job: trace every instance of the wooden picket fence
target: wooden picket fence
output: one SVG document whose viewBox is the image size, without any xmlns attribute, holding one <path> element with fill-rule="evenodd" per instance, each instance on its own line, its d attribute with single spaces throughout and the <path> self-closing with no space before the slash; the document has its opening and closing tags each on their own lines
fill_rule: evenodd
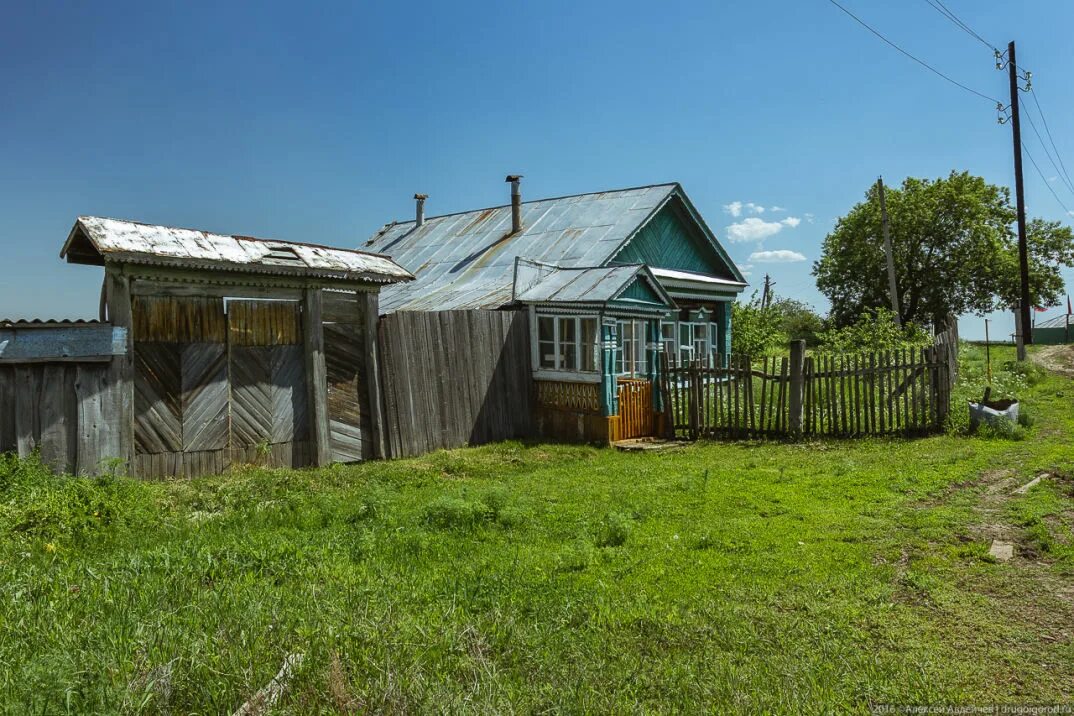
<svg viewBox="0 0 1074 716">
<path fill-rule="evenodd" d="M 716 356 L 712 365 L 675 363 L 673 356 L 663 355 L 661 393 L 667 437 L 692 439 L 818 437 L 858 437 L 874 435 L 921 435 L 941 430 L 949 410 L 957 360 L 957 344 L 947 332 L 934 346 L 917 350 L 889 350 L 856 354 L 804 356 L 804 344 L 793 344 L 790 357 L 753 359 L 744 355 Z"/>
</svg>

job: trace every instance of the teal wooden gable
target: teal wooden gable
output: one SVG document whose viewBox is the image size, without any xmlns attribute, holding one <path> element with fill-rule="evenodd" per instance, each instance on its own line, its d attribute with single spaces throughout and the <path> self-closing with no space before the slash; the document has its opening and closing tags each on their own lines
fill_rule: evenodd
<svg viewBox="0 0 1074 716">
<path fill-rule="evenodd" d="M 669 305 L 663 296 L 658 294 L 657 292 L 643 274 L 638 274 L 634 279 L 614 300 L 615 302 L 644 303 L 660 306 L 665 306 Z"/>
<path fill-rule="evenodd" d="M 704 229 L 700 226 L 682 200 L 677 195 L 670 200 L 638 231 L 626 242 L 608 264 L 644 264 L 652 267 L 686 271 L 733 280 L 741 280 L 730 260 L 719 247 L 708 240 Z"/>
</svg>

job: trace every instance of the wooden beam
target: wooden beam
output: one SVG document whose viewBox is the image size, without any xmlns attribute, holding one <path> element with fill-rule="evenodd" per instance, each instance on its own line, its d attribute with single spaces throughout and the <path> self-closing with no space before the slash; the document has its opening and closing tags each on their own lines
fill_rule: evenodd
<svg viewBox="0 0 1074 716">
<path fill-rule="evenodd" d="M 363 328 L 363 339 L 366 356 L 366 374 L 362 377 L 366 382 L 369 405 L 367 407 L 370 418 L 370 429 L 371 435 L 367 437 L 373 445 L 373 455 L 375 459 L 383 459 L 387 457 L 384 438 L 384 420 L 382 406 L 382 393 L 380 381 L 380 360 L 378 342 L 379 312 L 379 294 L 375 292 L 359 292 L 357 298 L 364 313 Z"/>
<path fill-rule="evenodd" d="M 131 279 L 109 265 L 106 269 L 106 295 L 107 313 L 112 326 L 123 330 L 124 349 L 123 354 L 114 357 L 108 369 L 107 381 L 114 404 L 111 409 L 105 408 L 105 414 L 112 413 L 117 423 L 115 444 L 111 447 L 117 454 L 97 456 L 98 463 L 102 458 L 118 457 L 124 461 L 125 473 L 133 472 L 135 443 L 134 434 L 134 381 L 131 285 Z M 80 462 L 77 466 L 77 472 L 95 472 L 98 465 L 85 465 Z"/>
<path fill-rule="evenodd" d="M 327 400 L 327 370 L 324 351 L 324 340 L 322 319 L 323 311 L 323 297 L 320 288 L 304 289 L 302 305 L 302 318 L 304 343 L 306 380 L 309 397 L 308 404 L 310 423 L 311 463 L 316 466 L 326 466 L 331 460 L 328 405 Z"/>
<path fill-rule="evenodd" d="M 126 351 L 126 329 L 105 324 L 88 324 L 84 325 L 57 325 L 44 327 L 38 326 L 25 329 L 20 327 L 0 328 L 0 363 L 49 362 L 62 361 L 109 360 L 111 355 L 123 355 Z"/>
</svg>

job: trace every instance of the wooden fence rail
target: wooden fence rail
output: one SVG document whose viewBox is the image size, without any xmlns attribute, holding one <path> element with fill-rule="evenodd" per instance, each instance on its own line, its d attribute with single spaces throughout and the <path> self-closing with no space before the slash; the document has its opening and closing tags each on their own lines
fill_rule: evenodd
<svg viewBox="0 0 1074 716">
<path fill-rule="evenodd" d="M 790 357 L 717 356 L 713 365 L 675 363 L 674 356 L 663 355 L 661 394 L 668 438 L 768 438 L 824 436 L 849 437 L 896 434 L 918 435 L 941 430 L 949 410 L 957 360 L 957 342 L 945 331 L 944 338 L 929 348 L 892 350 L 853 354 L 804 356 L 804 344 L 792 345 Z"/>
</svg>

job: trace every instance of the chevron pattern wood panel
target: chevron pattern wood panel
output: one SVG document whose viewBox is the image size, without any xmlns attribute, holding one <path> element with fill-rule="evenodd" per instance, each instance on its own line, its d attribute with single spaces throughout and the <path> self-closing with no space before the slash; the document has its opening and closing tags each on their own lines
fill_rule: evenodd
<svg viewBox="0 0 1074 716">
<path fill-rule="evenodd" d="M 363 459 L 363 420 L 361 405 L 359 370 L 364 364 L 362 336 L 360 326 L 346 323 L 324 324 L 330 429 L 329 434 L 333 460 L 341 462 L 353 462 Z"/>
<path fill-rule="evenodd" d="M 181 403 L 183 452 L 218 450 L 228 447 L 229 427 L 229 399 L 226 346 L 220 343 L 191 343 L 183 346 L 181 359 L 182 373 L 182 399 Z"/>
<path fill-rule="evenodd" d="M 273 442 L 273 395 L 270 365 L 273 348 L 232 346 L 230 361 L 231 391 L 231 438 L 233 447 L 255 446 Z"/>
<path fill-rule="evenodd" d="M 181 390 L 181 346 L 176 343 L 147 342 L 135 344 L 134 351 L 135 377 L 135 436 L 136 454 L 151 454 L 182 451 Z"/>
<path fill-rule="evenodd" d="M 308 397 L 305 374 L 305 365 L 302 346 L 294 345 L 282 345 L 270 348 L 271 354 L 272 442 L 277 443 L 307 440 L 309 435 Z"/>
</svg>

